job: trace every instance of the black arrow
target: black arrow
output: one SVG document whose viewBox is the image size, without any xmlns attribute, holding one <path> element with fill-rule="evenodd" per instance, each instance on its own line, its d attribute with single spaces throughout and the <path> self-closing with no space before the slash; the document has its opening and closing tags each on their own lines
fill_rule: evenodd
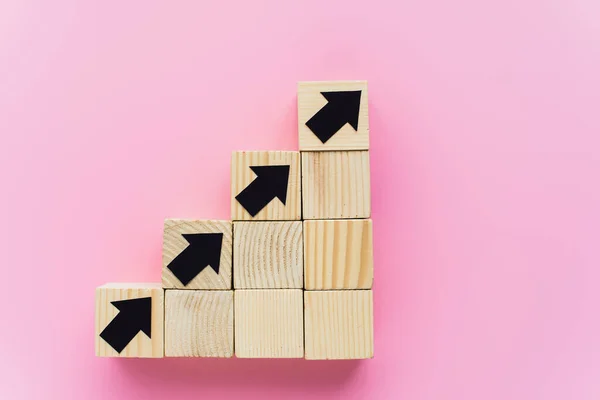
<svg viewBox="0 0 600 400">
<path fill-rule="evenodd" d="M 325 143 L 348 122 L 357 132 L 358 128 L 359 111 L 360 107 L 361 91 L 338 91 L 336 92 L 320 92 L 328 102 L 325 106 L 318 111 L 313 117 L 306 122 L 306 126 L 320 139 L 322 143 Z"/>
<path fill-rule="evenodd" d="M 140 298 L 110 302 L 120 311 L 117 315 L 99 335 L 115 350 L 120 354 L 123 350 L 136 335 L 140 330 L 151 339 L 151 312 L 152 306 L 151 297 Z"/>
<path fill-rule="evenodd" d="M 238 202 L 254 217 L 274 198 L 278 198 L 285 206 L 286 202 L 290 165 L 272 165 L 270 166 L 250 166 L 250 169 L 258 176 L 246 188 L 235 197 Z"/>
<path fill-rule="evenodd" d="M 209 265 L 217 274 L 219 273 L 221 249 L 222 245 L 223 233 L 199 233 L 197 234 L 184 234 L 182 235 L 189 244 L 185 249 L 168 264 L 167 268 L 180 280 L 183 285 L 186 285 Z"/>
</svg>

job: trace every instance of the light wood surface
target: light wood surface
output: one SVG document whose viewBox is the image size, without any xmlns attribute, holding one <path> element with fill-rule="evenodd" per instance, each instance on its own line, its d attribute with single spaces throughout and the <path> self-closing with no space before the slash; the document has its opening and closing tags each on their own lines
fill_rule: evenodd
<svg viewBox="0 0 600 400">
<path fill-rule="evenodd" d="M 165 297 L 165 357 L 233 357 L 233 333 L 234 317 L 233 298 L 234 294 L 232 290 L 227 291 L 175 290 L 166 290 Z"/>
<path fill-rule="evenodd" d="M 296 289 L 284 289 L 280 290 L 235 290 L 235 350 L 237 358 L 302 358 L 304 353 L 303 318 L 303 291 Z"/>
<path fill-rule="evenodd" d="M 110 283 L 96 288 L 95 341 L 96 356 L 104 357 L 125 357 L 158 358 L 163 357 L 164 292 L 160 283 Z M 135 299 L 151 297 L 151 339 L 144 332 L 139 332 L 120 354 L 115 350 L 99 335 L 117 315 L 120 311 L 110 302 L 117 301 Z"/>
<path fill-rule="evenodd" d="M 164 288 L 205 289 L 231 289 L 232 285 L 232 225 L 231 221 L 214 220 L 200 220 L 166 219 L 164 223 L 162 283 Z M 188 241 L 181 235 L 194 233 L 223 233 L 219 270 L 219 274 L 209 267 L 203 269 L 194 279 L 184 286 L 167 267 L 171 262 L 177 256 L 189 246 Z"/>
<path fill-rule="evenodd" d="M 273 289 L 290 288 L 303 289 L 303 266 L 302 225 L 301 221 L 272 222 L 234 222 L 234 249 L 235 259 L 234 288 L 239 289 L 258 289 L 269 288 Z"/>
<path fill-rule="evenodd" d="M 334 152 L 302 152 L 302 181 L 303 215 L 304 219 L 366 218 L 371 216 L 369 151 L 336 151 Z"/>
<path fill-rule="evenodd" d="M 339 291 L 304 291 L 305 301 L 305 335 L 306 359 L 361 359 L 373 357 L 373 299 L 371 290 L 343 290 Z"/>
<path fill-rule="evenodd" d="M 298 82 L 298 98 L 299 150 L 304 151 L 358 150 L 369 150 L 369 127 L 367 81 L 330 81 L 328 82 Z M 327 100 L 320 92 L 339 91 L 356 91 L 361 90 L 360 106 L 358 124 L 358 131 L 354 129 L 349 123 L 344 126 L 328 140 L 324 143 L 306 126 L 306 122 L 327 104 Z"/>
<path fill-rule="evenodd" d="M 291 151 L 243 151 L 232 153 L 231 180 L 231 215 L 233 220 L 301 220 L 300 174 L 300 153 Z M 256 179 L 256 175 L 249 166 L 269 166 L 271 165 L 289 165 L 290 169 L 287 192 L 287 196 L 285 205 L 277 198 L 272 200 L 253 218 L 235 198 L 241 192 Z"/>
<path fill-rule="evenodd" d="M 358 219 L 354 220 L 310 220 L 304 221 L 304 243 L 305 289 L 310 290 L 339 289 L 371 289 L 373 280 L 373 254 L 372 223 L 371 219 Z"/>
</svg>

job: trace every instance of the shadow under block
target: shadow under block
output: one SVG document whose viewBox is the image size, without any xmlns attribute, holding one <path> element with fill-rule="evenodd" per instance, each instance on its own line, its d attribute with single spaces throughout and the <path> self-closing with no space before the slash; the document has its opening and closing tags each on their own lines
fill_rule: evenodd
<svg viewBox="0 0 600 400">
<path fill-rule="evenodd" d="M 354 220 L 310 220 L 304 221 L 304 264 L 305 290 L 346 289 L 371 289 L 373 280 L 373 256 L 372 219 L 356 219 Z"/>
<path fill-rule="evenodd" d="M 234 352 L 233 333 L 234 318 L 233 300 L 234 294 L 232 290 L 227 291 L 175 290 L 166 290 L 165 295 L 165 357 L 232 357 Z"/>
<path fill-rule="evenodd" d="M 253 151 L 251 152 L 233 152 L 231 172 L 232 172 L 231 192 L 232 197 L 231 214 L 233 220 L 301 220 L 300 171 L 300 153 L 291 151 Z"/>
<path fill-rule="evenodd" d="M 207 220 L 192 220 L 166 219 L 164 223 L 162 283 L 164 288 L 197 289 L 231 289 L 232 285 L 232 225 L 231 221 Z"/>
<path fill-rule="evenodd" d="M 303 215 L 304 219 L 369 218 L 371 213 L 369 151 L 336 151 L 332 152 L 302 152 L 302 181 Z"/>
<path fill-rule="evenodd" d="M 303 267 L 302 222 L 298 221 L 270 222 L 234 222 L 233 226 L 234 232 L 234 247 L 235 261 L 234 288 L 239 289 L 276 289 L 303 288 Z"/>
<path fill-rule="evenodd" d="M 298 82 L 298 112 L 299 134 L 299 151 L 363 150 L 369 150 L 369 142 L 368 98 L 366 81 L 332 81 L 328 82 Z"/>
<path fill-rule="evenodd" d="M 373 299 L 371 290 L 344 290 L 340 291 L 308 291 L 304 292 L 305 302 L 305 335 L 306 359 L 318 360 L 329 359 L 364 359 L 373 357 Z"/>
<path fill-rule="evenodd" d="M 279 290 L 235 290 L 235 352 L 237 358 L 302 358 L 304 354 L 303 309 L 303 291 L 296 289 L 283 289 Z"/>
<path fill-rule="evenodd" d="M 104 357 L 124 357 L 157 358 L 163 358 L 164 291 L 159 283 L 138 284 L 132 283 L 110 283 L 96 288 L 95 343 L 96 355 Z"/>
</svg>

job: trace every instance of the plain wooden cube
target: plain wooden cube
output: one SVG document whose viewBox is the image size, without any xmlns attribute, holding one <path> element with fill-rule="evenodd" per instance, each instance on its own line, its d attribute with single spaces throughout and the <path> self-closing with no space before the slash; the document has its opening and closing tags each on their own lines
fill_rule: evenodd
<svg viewBox="0 0 600 400">
<path fill-rule="evenodd" d="M 96 355 L 103 357 L 124 357 L 157 358 L 163 357 L 164 291 L 159 283 L 110 283 L 96 288 L 95 345 Z M 116 324 L 123 329 L 116 328 L 121 334 L 125 335 L 131 320 L 140 317 L 139 315 L 130 315 L 131 310 L 120 311 L 113 302 L 132 300 L 136 301 L 143 300 L 150 298 L 150 338 L 142 331 L 138 331 L 123 349 L 119 352 L 100 336 L 110 324 Z"/>
<path fill-rule="evenodd" d="M 234 312 L 233 303 L 234 294 L 232 290 L 227 291 L 213 290 L 208 291 L 194 290 L 167 290 L 165 294 L 165 357 L 232 357 L 234 352 L 233 348 L 234 344 L 233 339 Z"/>
<path fill-rule="evenodd" d="M 304 292 L 305 302 L 305 335 L 306 359 L 318 360 L 329 359 L 364 359 L 373 357 L 373 299 L 371 290 L 343 290 L 339 291 L 308 291 Z"/>
<path fill-rule="evenodd" d="M 232 175 L 231 190 L 232 194 L 231 215 L 233 220 L 301 220 L 300 173 L 300 153 L 292 151 L 244 151 L 232 153 Z M 289 174 L 285 204 L 278 198 L 274 198 L 253 217 L 236 198 L 243 191 L 256 180 L 257 176 L 251 167 L 275 166 L 285 166 L 289 166 Z"/>
<path fill-rule="evenodd" d="M 373 254 L 372 219 L 355 219 L 353 220 L 310 220 L 304 221 L 304 242 L 305 290 L 346 289 L 371 289 L 373 280 Z"/>
<path fill-rule="evenodd" d="M 262 289 L 303 288 L 303 260 L 302 237 L 302 221 L 270 222 L 234 222 L 234 247 L 235 261 L 234 288 L 239 289 Z"/>
<path fill-rule="evenodd" d="M 267 290 L 235 290 L 235 350 L 237 358 L 302 358 L 304 353 L 303 311 L 302 307 L 303 299 L 303 291 L 296 289 Z"/>
<path fill-rule="evenodd" d="M 164 288 L 197 289 L 232 289 L 232 221 L 212 220 L 200 220 L 166 219 L 164 223 L 162 280 Z M 212 267 L 207 266 L 186 285 L 181 282 L 169 268 L 174 259 L 187 249 L 190 243 L 184 238 L 183 234 L 205 234 L 208 233 L 222 233 L 221 250 L 218 275 Z M 198 260 L 198 267 L 202 267 L 201 260 Z"/>
<path fill-rule="evenodd" d="M 298 112 L 299 134 L 299 145 L 300 151 L 321 151 L 344 150 L 369 150 L 369 127 L 367 81 L 330 81 L 328 82 L 298 82 Z M 361 91 L 357 130 L 348 123 L 343 126 L 330 138 L 324 144 L 306 124 L 312 117 L 329 103 L 322 93 L 327 92 L 339 92 L 341 91 Z"/>
<path fill-rule="evenodd" d="M 304 219 L 369 218 L 371 213 L 369 151 L 337 151 L 333 152 L 302 152 L 302 181 L 303 215 Z"/>
</svg>

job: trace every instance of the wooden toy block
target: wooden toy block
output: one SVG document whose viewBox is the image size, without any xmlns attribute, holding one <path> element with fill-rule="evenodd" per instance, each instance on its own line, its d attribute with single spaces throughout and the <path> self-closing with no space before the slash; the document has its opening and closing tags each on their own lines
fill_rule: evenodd
<svg viewBox="0 0 600 400">
<path fill-rule="evenodd" d="M 300 151 L 369 150 L 368 94 L 367 93 L 367 81 L 333 81 L 329 82 L 298 82 L 298 103 L 299 145 Z"/>
<path fill-rule="evenodd" d="M 302 152 L 302 181 L 303 215 L 304 219 L 366 218 L 370 217 L 371 208 L 370 199 L 370 184 L 369 151 L 336 151 L 334 152 Z"/>
<path fill-rule="evenodd" d="M 233 303 L 234 292 L 230 290 L 226 291 L 214 290 L 207 291 L 195 290 L 174 290 L 170 289 L 165 292 L 165 357 L 233 357 L 233 338 L 234 312 Z"/>
<path fill-rule="evenodd" d="M 95 347 L 97 356 L 108 357 L 125 357 L 158 358 L 163 357 L 164 292 L 160 284 L 110 283 L 96 288 Z"/>
<path fill-rule="evenodd" d="M 310 220 L 304 221 L 304 244 L 305 290 L 344 289 L 371 289 L 373 280 L 373 258 L 372 219 L 356 219 L 354 220 Z"/>
<path fill-rule="evenodd" d="M 283 289 L 279 290 L 235 290 L 235 350 L 237 358 L 302 358 L 304 353 L 303 311 L 302 307 L 303 299 L 302 290 L 292 289 Z"/>
<path fill-rule="evenodd" d="M 257 152 L 234 152 L 232 156 L 232 193 L 231 214 L 233 220 L 301 220 L 300 173 L 300 152 L 284 151 L 259 151 Z"/>
<path fill-rule="evenodd" d="M 191 220 L 167 219 L 164 223 L 162 283 L 164 288 L 199 289 L 231 289 L 232 281 L 232 225 L 231 221 L 205 220 Z"/>
<path fill-rule="evenodd" d="M 305 335 L 306 359 L 364 359 L 373 357 L 373 299 L 371 290 L 344 290 L 340 291 L 308 291 L 304 292 L 305 302 Z"/>
<path fill-rule="evenodd" d="M 303 260 L 302 237 L 302 221 L 270 222 L 234 222 L 234 247 L 235 261 L 234 288 L 239 289 L 264 289 L 303 288 Z"/>
</svg>

